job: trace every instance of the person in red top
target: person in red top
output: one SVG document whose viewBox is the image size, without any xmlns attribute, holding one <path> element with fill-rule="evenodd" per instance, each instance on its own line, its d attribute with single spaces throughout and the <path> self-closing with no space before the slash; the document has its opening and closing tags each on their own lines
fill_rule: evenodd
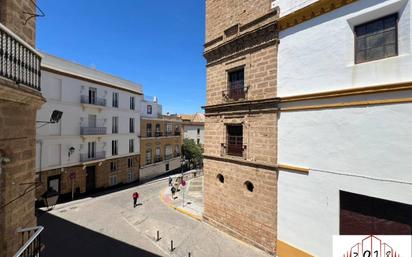
<svg viewBox="0 0 412 257">
<path fill-rule="evenodd" d="M 138 192 L 134 192 L 132 196 L 133 198 L 133 204 L 134 208 L 135 208 L 137 204 L 137 200 L 139 196 Z"/>
</svg>

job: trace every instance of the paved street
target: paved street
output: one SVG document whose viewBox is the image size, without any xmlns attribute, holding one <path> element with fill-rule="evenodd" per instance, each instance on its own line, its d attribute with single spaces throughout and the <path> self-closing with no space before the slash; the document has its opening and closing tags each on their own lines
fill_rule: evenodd
<svg viewBox="0 0 412 257">
<path fill-rule="evenodd" d="M 168 181 L 164 180 L 92 198 L 85 199 L 57 206 L 53 211 L 46 213 L 41 213 L 38 222 L 46 227 L 42 238 L 46 246 L 44 256 L 48 257 L 83 256 L 137 256 L 141 257 L 164 256 L 177 256 L 186 257 L 190 251 L 192 257 L 212 257 L 216 256 L 227 257 L 233 257 L 269 256 L 264 253 L 229 236 L 202 222 L 197 221 L 181 213 L 166 206 L 160 199 L 160 194 L 167 186 Z M 131 196 L 134 191 L 138 191 L 142 205 L 133 209 Z M 155 238 L 157 229 L 160 231 L 161 240 L 157 242 Z M 170 242 L 173 238 L 175 250 L 170 253 Z"/>
</svg>

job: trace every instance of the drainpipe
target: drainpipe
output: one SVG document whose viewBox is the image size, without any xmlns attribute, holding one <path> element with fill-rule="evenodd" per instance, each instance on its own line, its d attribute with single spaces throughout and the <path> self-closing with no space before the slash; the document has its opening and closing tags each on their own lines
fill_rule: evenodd
<svg viewBox="0 0 412 257">
<path fill-rule="evenodd" d="M 42 183 L 42 178 L 41 180 L 42 176 L 42 154 L 43 140 L 38 140 L 39 144 L 40 144 L 40 148 L 39 155 L 40 155 L 39 162 L 39 179 L 40 181 L 38 182 Z"/>
</svg>

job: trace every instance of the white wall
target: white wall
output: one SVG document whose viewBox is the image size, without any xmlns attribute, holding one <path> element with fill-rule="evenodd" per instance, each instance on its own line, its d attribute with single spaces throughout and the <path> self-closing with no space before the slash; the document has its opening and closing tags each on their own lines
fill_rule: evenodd
<svg viewBox="0 0 412 257">
<path fill-rule="evenodd" d="M 193 139 L 196 143 L 198 138 L 199 140 L 200 138 L 200 144 L 204 145 L 204 126 L 192 125 L 184 125 L 184 138 L 191 139 Z M 198 135 L 198 128 L 200 133 Z"/>
<path fill-rule="evenodd" d="M 403 203 L 412 204 L 412 165 L 410 161 L 412 133 L 410 129 L 412 125 L 412 103 L 380 105 L 313 110 L 281 111 L 278 122 L 278 163 L 309 168 L 309 175 L 280 169 L 278 184 L 278 239 L 318 257 L 332 257 L 332 236 L 339 234 L 339 190 L 346 191 Z M 412 81 L 411 35 L 410 16 L 411 3 L 407 0 L 361 0 L 281 32 L 278 58 L 278 93 L 280 97 L 343 89 Z M 360 64 L 354 64 L 354 26 L 390 14 L 398 11 L 400 17 L 398 28 L 399 56 Z M 392 99 L 404 99 L 412 97 L 412 91 L 373 94 L 281 104 L 281 108 Z M 291 7 L 299 1 L 287 0 L 280 2 L 284 8 Z"/>
<path fill-rule="evenodd" d="M 159 117 L 162 113 L 162 105 L 157 102 L 149 101 L 145 100 L 140 102 L 142 103 L 140 104 L 141 108 L 141 116 L 143 117 L 154 118 Z M 152 112 L 150 115 L 147 111 L 147 107 L 148 105 L 152 106 Z"/>
<path fill-rule="evenodd" d="M 348 88 L 412 81 L 411 35 L 410 14 L 411 5 L 409 0 L 361 0 L 323 15 L 281 32 L 278 57 L 278 93 L 280 97 L 301 94 Z M 395 12 L 399 12 L 399 56 L 360 64 L 354 64 L 354 40 L 353 27 L 360 24 Z"/>
<path fill-rule="evenodd" d="M 147 165 L 144 167 L 140 169 L 140 173 L 139 174 L 140 178 L 140 182 L 149 180 L 153 178 L 161 175 L 178 168 L 181 166 L 180 161 L 180 157 L 172 159 L 162 162 L 149 165 Z M 169 169 L 170 170 L 166 171 L 166 166 L 167 162 L 169 165 Z"/>
<path fill-rule="evenodd" d="M 111 146 L 112 140 L 118 140 L 118 157 L 131 155 L 129 152 L 129 139 L 134 139 L 134 154 L 139 154 L 140 150 L 140 141 L 138 137 L 140 134 L 140 118 L 142 95 L 93 83 L 78 79 L 53 73 L 46 71 L 42 71 L 42 92 L 47 101 L 37 113 L 37 120 L 48 121 L 53 110 L 59 110 L 63 112 L 62 120 L 57 124 L 50 124 L 37 129 L 37 171 L 42 165 L 42 170 L 70 166 L 79 164 L 80 160 L 80 153 L 87 153 L 87 142 L 94 141 L 98 142 L 96 151 L 106 151 L 106 158 L 111 158 Z M 89 114 L 95 114 L 97 118 L 97 126 L 102 126 L 106 127 L 107 134 L 100 137 L 80 137 L 80 130 L 81 125 L 87 124 Z M 89 86 L 97 89 L 97 97 L 106 99 L 107 104 L 106 107 L 96 108 L 96 106 L 82 105 L 80 101 L 81 95 L 88 95 Z M 112 134 L 112 119 L 113 115 L 119 117 L 119 134 Z M 112 108 L 112 96 L 113 92 L 119 93 L 119 108 Z M 134 118 L 135 126 L 134 125 L 135 133 L 129 133 L 129 118 Z M 130 96 L 135 97 L 135 110 L 130 110 Z M 76 150 L 72 156 L 68 157 L 68 149 L 73 146 Z M 40 141 L 42 141 L 42 160 L 40 163 Z M 59 161 L 56 156 L 60 156 Z M 57 149 L 60 149 L 57 154 Z"/>
</svg>

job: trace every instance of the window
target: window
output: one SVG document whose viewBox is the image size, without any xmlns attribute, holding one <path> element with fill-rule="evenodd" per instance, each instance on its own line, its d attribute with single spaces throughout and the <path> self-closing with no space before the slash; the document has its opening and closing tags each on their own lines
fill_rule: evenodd
<svg viewBox="0 0 412 257">
<path fill-rule="evenodd" d="M 134 125 L 135 121 L 134 123 L 134 118 L 130 118 L 129 121 L 129 133 L 134 133 Z"/>
<path fill-rule="evenodd" d="M 200 143 L 200 139 L 198 137 L 197 142 L 198 146 Z"/>
<path fill-rule="evenodd" d="M 340 191 L 340 235 L 412 235 L 412 205 L 361 195 L 348 192 Z"/>
<path fill-rule="evenodd" d="M 97 126 L 97 116 L 92 114 L 89 114 L 88 117 L 88 127 L 91 128 L 96 128 Z"/>
<path fill-rule="evenodd" d="M 88 142 L 88 159 L 92 159 L 96 157 L 96 142 Z"/>
<path fill-rule="evenodd" d="M 180 156 L 180 146 L 178 145 L 176 145 L 175 148 L 176 155 L 177 157 Z"/>
<path fill-rule="evenodd" d="M 135 98 L 134 97 L 130 97 L 130 108 L 131 110 L 135 110 Z"/>
<path fill-rule="evenodd" d="M 168 123 L 166 127 L 167 135 L 171 135 L 172 133 L 172 131 L 173 127 L 171 123 Z"/>
<path fill-rule="evenodd" d="M 127 180 L 128 182 L 132 182 L 133 180 L 133 174 L 131 170 L 128 170 L 128 176 Z"/>
<path fill-rule="evenodd" d="M 117 117 L 112 117 L 112 134 L 117 134 L 118 132 L 118 125 L 119 121 L 118 123 L 119 118 Z"/>
<path fill-rule="evenodd" d="M 165 148 L 165 160 L 171 159 L 173 157 L 173 153 L 172 146 L 170 145 L 166 145 Z"/>
<path fill-rule="evenodd" d="M 54 191 L 60 193 L 60 175 L 55 175 L 57 176 L 52 176 L 48 177 L 47 190 L 48 191 Z"/>
<path fill-rule="evenodd" d="M 152 105 L 147 105 L 147 114 L 152 114 Z"/>
<path fill-rule="evenodd" d="M 161 124 L 156 124 L 155 129 L 155 136 L 158 137 L 162 136 L 160 125 Z"/>
<path fill-rule="evenodd" d="M 180 129 L 178 125 L 176 125 L 175 128 L 175 135 L 178 136 L 180 135 Z"/>
<path fill-rule="evenodd" d="M 133 159 L 132 158 L 128 158 L 128 168 L 134 167 L 133 166 Z"/>
<path fill-rule="evenodd" d="M 118 155 L 118 140 L 112 140 L 112 154 L 113 156 Z"/>
<path fill-rule="evenodd" d="M 169 164 L 168 162 L 165 166 L 165 170 L 168 171 L 169 171 L 170 167 L 169 168 Z"/>
<path fill-rule="evenodd" d="M 151 149 L 147 149 L 146 152 L 146 164 L 151 164 L 152 162 L 152 151 Z"/>
<path fill-rule="evenodd" d="M 161 160 L 161 156 L 159 155 L 161 155 L 160 151 L 160 147 L 156 147 L 156 151 L 155 149 L 156 153 L 155 151 L 156 157 L 156 162 L 160 162 Z"/>
<path fill-rule="evenodd" d="M 396 56 L 398 53 L 397 26 L 398 14 L 393 14 L 355 27 L 355 63 L 360 63 Z"/>
<path fill-rule="evenodd" d="M 117 184 L 117 176 L 115 175 L 111 175 L 110 178 L 109 182 L 110 186 L 113 186 Z"/>
<path fill-rule="evenodd" d="M 129 153 L 133 153 L 134 151 L 134 139 L 129 139 Z"/>
<path fill-rule="evenodd" d="M 228 155 L 237 156 L 242 156 L 243 154 L 243 126 L 241 125 L 228 125 L 227 128 L 227 153 Z"/>
<path fill-rule="evenodd" d="M 96 104 L 96 97 L 97 93 L 95 92 L 97 92 L 96 88 L 90 87 L 89 90 L 89 97 L 88 101 L 89 99 L 88 103 L 91 104 Z"/>
<path fill-rule="evenodd" d="M 146 131 L 147 137 L 152 137 L 152 124 L 148 123 L 146 126 Z"/>
<path fill-rule="evenodd" d="M 228 73 L 228 92 L 227 97 L 233 100 L 238 100 L 242 98 L 245 98 L 244 81 L 244 69 L 242 68 Z"/>
<path fill-rule="evenodd" d="M 198 128 L 197 131 L 197 135 L 200 135 L 200 128 Z"/>
<path fill-rule="evenodd" d="M 118 100 L 119 96 L 118 93 L 113 93 L 112 103 L 112 107 L 118 108 Z"/>
<path fill-rule="evenodd" d="M 118 165 L 117 161 L 114 161 L 110 162 L 110 171 L 113 172 L 117 171 L 118 169 Z"/>
</svg>

